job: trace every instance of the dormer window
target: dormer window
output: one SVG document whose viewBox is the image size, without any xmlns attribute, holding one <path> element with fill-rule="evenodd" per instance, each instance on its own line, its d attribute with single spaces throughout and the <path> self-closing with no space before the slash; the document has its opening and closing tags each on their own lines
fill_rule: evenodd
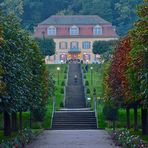
<svg viewBox="0 0 148 148">
<path fill-rule="evenodd" d="M 93 30 L 93 34 L 96 35 L 102 35 L 102 27 L 98 25 L 94 27 Z"/>
<path fill-rule="evenodd" d="M 79 35 L 79 28 L 76 26 L 72 26 L 70 29 L 70 35 Z"/>
<path fill-rule="evenodd" d="M 47 33 L 49 36 L 56 35 L 56 27 L 52 26 L 50 26 L 49 28 L 48 26 Z"/>
</svg>

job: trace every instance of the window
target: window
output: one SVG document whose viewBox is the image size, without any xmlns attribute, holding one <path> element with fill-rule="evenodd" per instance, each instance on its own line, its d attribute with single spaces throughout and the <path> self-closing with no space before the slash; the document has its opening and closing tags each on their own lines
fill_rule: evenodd
<svg viewBox="0 0 148 148">
<path fill-rule="evenodd" d="M 78 49 L 78 42 L 73 41 L 72 43 L 71 41 L 71 49 Z"/>
<path fill-rule="evenodd" d="M 70 29 L 70 35 L 79 35 L 79 28 L 76 26 L 72 26 Z"/>
<path fill-rule="evenodd" d="M 96 35 L 102 35 L 102 27 L 98 25 L 99 26 L 95 26 L 93 29 L 93 34 Z"/>
<path fill-rule="evenodd" d="M 89 42 L 83 42 L 83 49 L 90 49 L 91 43 Z"/>
<path fill-rule="evenodd" d="M 50 36 L 51 35 L 56 35 L 56 27 L 52 26 L 50 26 L 47 30 L 47 34 Z"/>
<path fill-rule="evenodd" d="M 67 42 L 60 42 L 59 44 L 59 48 L 62 49 L 67 49 Z"/>
</svg>

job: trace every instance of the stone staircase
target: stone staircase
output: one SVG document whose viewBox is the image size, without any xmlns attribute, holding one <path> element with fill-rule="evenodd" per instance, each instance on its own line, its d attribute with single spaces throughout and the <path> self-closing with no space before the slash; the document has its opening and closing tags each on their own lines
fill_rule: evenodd
<svg viewBox="0 0 148 148">
<path fill-rule="evenodd" d="M 86 108 L 85 96 L 83 82 L 81 69 L 81 65 L 79 64 L 69 64 L 68 81 L 66 88 L 65 103 L 65 108 L 55 112 L 54 115 L 53 120 L 52 129 L 96 129 L 97 127 L 96 122 L 95 113 L 88 108 Z M 77 82 L 75 82 L 74 77 L 76 74 L 78 77 Z"/>
</svg>

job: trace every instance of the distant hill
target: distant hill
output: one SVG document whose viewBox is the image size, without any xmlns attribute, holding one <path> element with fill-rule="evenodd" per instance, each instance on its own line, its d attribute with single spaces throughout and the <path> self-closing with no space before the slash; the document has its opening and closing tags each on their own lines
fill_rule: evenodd
<svg viewBox="0 0 148 148">
<path fill-rule="evenodd" d="M 7 10 L 8 11 L 15 9 L 19 9 L 18 10 L 14 12 L 18 15 L 19 11 L 23 12 L 22 16 L 22 23 L 23 27 L 29 30 L 33 31 L 33 27 L 50 16 L 55 14 L 62 15 L 77 15 L 75 14 L 82 15 L 97 15 L 105 19 L 110 22 L 117 27 L 117 33 L 121 36 L 125 35 L 130 28 L 131 28 L 133 23 L 137 20 L 136 11 L 136 6 L 142 2 L 144 0 L 12 0 L 6 0 L 4 1 L 0 0 L 0 5 L 4 7 L 2 8 Z M 23 11 L 21 10 L 21 5 L 22 3 Z M 18 6 L 20 7 L 16 7 L 16 5 Z"/>
</svg>

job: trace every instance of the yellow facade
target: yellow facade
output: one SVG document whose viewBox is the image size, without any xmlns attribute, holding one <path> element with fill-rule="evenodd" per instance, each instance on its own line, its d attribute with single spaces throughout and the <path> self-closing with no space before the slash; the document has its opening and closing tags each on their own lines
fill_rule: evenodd
<svg viewBox="0 0 148 148">
<path fill-rule="evenodd" d="M 93 44 L 96 41 L 103 41 L 118 40 L 118 38 L 53 38 L 55 43 L 56 43 L 56 53 L 55 55 L 51 57 L 46 59 L 46 62 L 47 64 L 52 63 L 65 63 L 66 61 L 61 60 L 61 58 L 62 56 L 67 58 L 67 60 L 74 58 L 76 58 L 82 60 L 83 60 L 84 64 L 86 62 L 90 63 L 94 62 L 95 56 L 92 52 Z M 78 49 L 81 50 L 77 53 L 69 53 L 71 47 L 71 43 L 73 42 L 77 42 L 78 44 Z M 90 48 L 88 49 L 84 49 L 83 47 L 83 43 L 86 42 L 90 42 Z M 63 42 L 67 43 L 67 45 L 65 49 L 61 49 L 60 47 L 60 43 Z M 88 55 L 91 57 L 87 60 L 84 60 L 84 56 L 86 55 Z"/>
</svg>

